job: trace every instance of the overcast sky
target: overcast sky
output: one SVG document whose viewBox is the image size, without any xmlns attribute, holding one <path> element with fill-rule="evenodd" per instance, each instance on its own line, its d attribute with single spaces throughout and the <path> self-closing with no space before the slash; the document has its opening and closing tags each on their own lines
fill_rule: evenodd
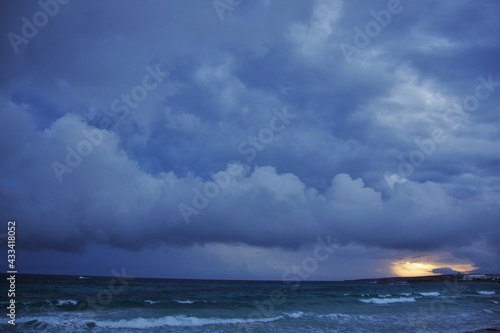
<svg viewBox="0 0 500 333">
<path fill-rule="evenodd" d="M 108 275 L 124 267 L 128 274 L 147 277 L 247 279 L 283 279 L 294 266 L 304 270 L 301 280 L 343 279 L 465 271 L 500 272 L 499 106 L 500 96 L 500 3 L 494 0 L 414 1 L 269 0 L 107 1 L 54 0 L 30 1 L 6 0 L 1 3 L 0 138 L 0 217 L 5 235 L 8 220 L 17 220 L 17 263 L 19 272 L 88 275 Z M 332 243 L 319 253 L 318 245 Z"/>
</svg>

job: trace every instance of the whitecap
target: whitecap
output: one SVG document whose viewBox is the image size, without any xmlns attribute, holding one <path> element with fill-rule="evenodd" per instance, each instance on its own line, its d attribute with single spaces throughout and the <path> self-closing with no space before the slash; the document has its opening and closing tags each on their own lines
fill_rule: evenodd
<svg viewBox="0 0 500 333">
<path fill-rule="evenodd" d="M 194 302 L 195 301 L 185 300 L 173 300 L 176 302 L 182 304 L 193 304 Z"/>
<path fill-rule="evenodd" d="M 293 318 L 295 319 L 300 318 L 304 315 L 304 313 L 299 311 L 300 312 L 286 313 L 286 314 L 288 317 Z"/>
<path fill-rule="evenodd" d="M 57 306 L 70 305 L 77 305 L 78 303 L 78 301 L 77 300 L 73 300 L 69 299 L 71 300 L 58 300 L 56 304 Z"/>
<path fill-rule="evenodd" d="M 413 297 L 402 297 L 398 298 L 378 298 L 364 299 L 360 299 L 361 302 L 368 303 L 381 304 L 385 304 L 403 302 L 415 302 L 415 298 Z"/>
<path fill-rule="evenodd" d="M 143 302 L 150 304 L 156 304 L 161 303 L 159 301 L 147 300 L 146 300 Z"/>
<path fill-rule="evenodd" d="M 378 297 L 384 298 L 392 296 L 391 294 L 380 294 L 382 295 L 378 295 Z"/>
<path fill-rule="evenodd" d="M 354 316 L 346 314 L 334 313 L 330 314 L 322 315 L 317 315 L 317 318 L 321 318 L 332 319 L 340 321 L 344 321 L 351 320 L 355 317 Z"/>
<path fill-rule="evenodd" d="M 440 292 L 420 292 L 419 294 L 423 296 L 441 296 Z"/>
<path fill-rule="evenodd" d="M 233 318 L 219 318 L 215 317 L 207 318 L 191 317 L 183 315 L 178 316 L 168 316 L 157 318 L 147 318 L 139 317 L 127 320 L 124 319 L 116 321 L 105 320 L 96 322 L 97 327 L 114 328 L 122 329 L 123 328 L 136 328 L 140 329 L 149 328 L 154 328 L 168 326 L 199 326 L 221 324 L 241 324 L 257 322 L 270 322 L 284 318 L 281 316 L 266 318 L 249 319 Z"/>
<path fill-rule="evenodd" d="M 497 292 L 493 291 L 477 291 L 478 294 L 483 295 L 493 295 Z"/>
</svg>

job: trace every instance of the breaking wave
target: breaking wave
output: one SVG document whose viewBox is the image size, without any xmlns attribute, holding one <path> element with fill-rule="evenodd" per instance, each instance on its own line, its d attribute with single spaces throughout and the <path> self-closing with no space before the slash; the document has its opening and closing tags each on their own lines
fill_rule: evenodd
<svg viewBox="0 0 500 333">
<path fill-rule="evenodd" d="M 397 298 L 378 298 L 364 299 L 360 299 L 360 301 L 365 303 L 384 304 L 394 303 L 405 302 L 415 302 L 415 298 L 413 297 L 401 297 Z"/>
</svg>

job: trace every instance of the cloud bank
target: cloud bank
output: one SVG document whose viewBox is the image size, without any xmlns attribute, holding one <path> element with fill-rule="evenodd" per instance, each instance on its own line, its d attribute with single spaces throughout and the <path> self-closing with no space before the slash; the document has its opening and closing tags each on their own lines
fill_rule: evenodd
<svg viewBox="0 0 500 333">
<path fill-rule="evenodd" d="M 43 0 L 59 10 L 25 43 L 14 43 L 8 33 L 24 36 L 26 20 L 37 23 L 34 15 L 45 7 L 30 2 L 9 3 L 2 19 L 2 66 L 0 102 L 0 218 L 20 221 L 19 246 L 25 250 L 52 253 L 83 253 L 95 246 L 139 252 L 165 246 L 178 251 L 198 251 L 199 247 L 265 249 L 268 261 L 279 255 L 272 251 L 299 253 L 313 244 L 318 236 L 330 234 L 340 248 L 379 250 L 387 260 L 398 257 L 395 253 L 447 253 L 486 271 L 498 270 L 500 218 L 498 125 L 500 80 L 498 30 L 500 7 L 496 1 L 440 3 L 401 1 L 350 2 L 340 1 L 244 2 L 219 16 L 211 4 L 152 1 L 146 6 L 109 1 L 105 3 L 56 2 Z M 347 44 L 358 49 L 348 57 L 343 46 Z M 446 267 L 433 270 L 438 274 L 453 268 Z"/>
</svg>

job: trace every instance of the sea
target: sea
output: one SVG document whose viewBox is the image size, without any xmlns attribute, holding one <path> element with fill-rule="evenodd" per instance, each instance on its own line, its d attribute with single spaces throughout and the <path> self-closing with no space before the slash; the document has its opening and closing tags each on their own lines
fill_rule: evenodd
<svg viewBox="0 0 500 333">
<path fill-rule="evenodd" d="M 1 305 L 3 314 L 0 326 L 0 332 L 84 332 L 88 333 L 115 332 L 119 333 L 156 332 L 194 333 L 203 332 L 295 332 L 300 333 L 329 332 L 467 332 L 488 328 L 500 328 L 500 283 L 488 282 L 463 282 L 451 279 L 442 282 L 422 283 L 324 282 L 290 281 L 235 281 L 148 279 L 127 277 L 118 271 L 113 277 L 88 277 L 45 275 L 17 275 L 15 289 L 15 326 L 8 323 L 9 317 L 6 276 L 2 275 Z"/>
</svg>

